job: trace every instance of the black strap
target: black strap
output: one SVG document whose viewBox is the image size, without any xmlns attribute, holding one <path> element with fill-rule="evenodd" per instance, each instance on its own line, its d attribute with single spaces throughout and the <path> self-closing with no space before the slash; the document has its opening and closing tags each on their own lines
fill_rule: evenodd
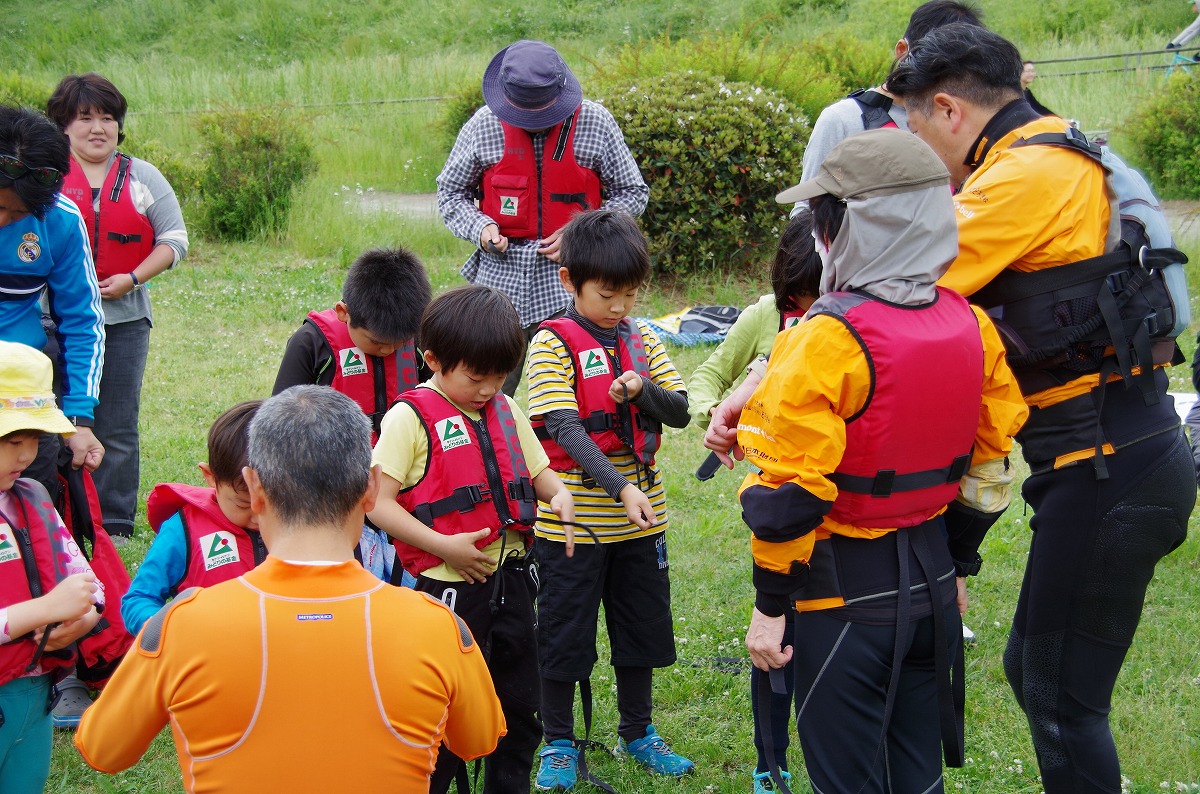
<svg viewBox="0 0 1200 794">
<path fill-rule="evenodd" d="M 123 244 L 134 242 L 140 242 L 143 237 L 139 234 L 128 234 L 128 235 L 110 231 L 107 234 L 107 238 L 111 240 L 115 240 Z"/>
<path fill-rule="evenodd" d="M 381 431 L 381 422 L 389 407 L 387 403 L 387 397 L 385 363 L 383 357 L 371 356 L 371 360 L 373 372 L 374 410 L 369 416 L 372 423 L 372 429 L 378 435 Z"/>
<path fill-rule="evenodd" d="M 869 494 L 875 497 L 887 497 L 894 493 L 912 491 L 935 487 L 959 481 L 969 469 L 972 453 L 956 456 L 949 466 L 918 472 L 899 474 L 894 470 L 879 470 L 874 476 L 853 475 L 840 472 L 831 473 L 830 478 L 840 490 L 852 493 Z"/>
<path fill-rule="evenodd" d="M 559 162 L 565 154 L 566 147 L 575 121 L 576 114 L 572 113 L 562 124 L 560 130 L 552 155 L 552 159 Z M 555 200 L 552 195 L 551 200 Z M 585 203 L 584 208 L 588 208 Z"/>
<path fill-rule="evenodd" d="M 757 699 L 760 734 L 763 744 L 764 755 L 771 778 L 777 790 L 783 794 L 793 794 L 782 777 L 774 745 L 771 700 L 773 695 L 786 695 L 787 691 L 782 668 L 777 668 L 758 676 L 759 685 L 754 695 Z"/>
<path fill-rule="evenodd" d="M 871 130 L 881 128 L 887 125 L 891 120 L 889 112 L 893 104 L 892 99 L 876 91 L 869 89 L 860 89 L 847 95 L 859 104 L 861 111 L 861 116 L 864 130 Z"/>
<path fill-rule="evenodd" d="M 573 740 L 578 752 L 578 778 L 610 794 L 617 794 L 611 785 L 591 773 L 586 761 L 586 749 L 600 749 L 612 756 L 612 752 L 607 747 L 590 739 L 593 709 L 590 679 L 583 679 L 578 681 L 585 728 L 585 737 L 581 740 Z"/>
<path fill-rule="evenodd" d="M 128 155 L 118 153 L 117 157 L 118 161 L 118 171 L 109 198 L 110 202 L 117 202 L 127 178 L 130 169 L 131 159 Z"/>
<path fill-rule="evenodd" d="M 453 512 L 469 512 L 477 505 L 491 498 L 491 490 L 484 484 L 475 484 L 460 487 L 451 492 L 450 496 L 415 506 L 412 511 L 413 516 L 432 528 L 434 519 Z"/>
<path fill-rule="evenodd" d="M 255 566 L 261 565 L 267 556 L 267 550 L 264 542 L 259 532 L 255 531 L 245 530 L 250 539 L 253 551 L 253 555 Z M 358 549 L 357 543 L 354 548 Z"/>
<path fill-rule="evenodd" d="M 939 717 L 944 755 L 947 767 L 962 767 L 964 762 L 965 668 L 963 645 L 961 641 L 956 643 L 952 671 L 947 649 L 948 636 L 944 611 L 926 531 L 917 531 L 912 538 L 912 547 L 926 579 L 931 603 L 933 622 L 935 671 Z"/>
<path fill-rule="evenodd" d="M 550 201 L 558 203 L 575 204 L 585 211 L 592 209 L 589 203 L 585 192 L 579 192 L 575 193 L 550 193 L 549 196 Z"/>
</svg>

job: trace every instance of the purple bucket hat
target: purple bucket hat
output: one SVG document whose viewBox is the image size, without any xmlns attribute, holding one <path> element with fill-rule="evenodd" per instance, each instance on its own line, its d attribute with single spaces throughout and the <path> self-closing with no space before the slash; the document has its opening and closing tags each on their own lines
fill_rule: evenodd
<svg viewBox="0 0 1200 794">
<path fill-rule="evenodd" d="M 486 104 L 501 121 L 523 129 L 533 130 L 551 127 L 565 120 L 582 102 L 582 93 L 580 84 L 556 50 L 544 42 L 531 40 L 519 40 L 496 54 L 485 71 L 482 83 L 482 91 Z"/>
</svg>

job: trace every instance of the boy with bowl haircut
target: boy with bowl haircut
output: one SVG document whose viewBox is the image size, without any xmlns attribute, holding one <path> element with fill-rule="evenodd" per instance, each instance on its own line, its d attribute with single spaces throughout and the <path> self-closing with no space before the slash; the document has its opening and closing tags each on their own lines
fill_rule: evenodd
<svg viewBox="0 0 1200 794">
<path fill-rule="evenodd" d="M 48 706 L 52 684 L 73 668 L 75 656 L 72 643 L 93 629 L 103 606 L 103 589 L 51 503 L 45 488 L 35 480 L 20 477 L 36 457 L 42 433 L 70 436 L 76 429 L 56 406 L 50 360 L 39 351 L 23 344 L 0 341 L 0 713 L 4 718 L 0 723 L 0 790 L 8 794 L 41 794 L 50 768 L 52 721 Z"/>
<path fill-rule="evenodd" d="M 539 499 L 563 522 L 574 521 L 572 499 L 548 461 L 526 418 L 500 389 L 508 373 L 521 361 L 525 343 L 515 309 L 502 292 L 486 286 L 463 286 L 441 295 L 430 304 L 420 326 L 424 362 L 433 374 L 426 383 L 402 395 L 385 417 L 373 460 L 383 468 L 379 500 L 368 517 L 396 540 L 397 555 L 406 569 L 417 576 L 415 588 L 448 605 L 464 620 L 484 651 L 507 724 L 507 734 L 484 763 L 484 792 L 527 792 L 534 754 L 541 736 L 536 648 L 535 585 L 526 558 L 525 536 L 534 523 Z M 443 747 L 431 780 L 430 792 L 446 792 L 463 762 Z"/>
<path fill-rule="evenodd" d="M 343 297 L 331 309 L 310 312 L 301 327 L 289 338 L 272 393 L 277 394 L 292 386 L 313 384 L 329 386 L 355 400 L 372 422 L 371 444 L 377 443 L 382 419 L 399 394 L 419 384 L 423 373 L 414 340 L 423 314 L 432 297 L 427 272 L 418 257 L 409 250 L 397 248 L 365 250 L 352 264 L 343 283 Z M 384 580 L 411 587 L 412 577 L 394 564 L 395 553 L 386 533 L 366 524 L 355 554 L 365 568 Z"/>
<path fill-rule="evenodd" d="M 542 716 L 547 747 L 542 751 L 537 787 L 571 789 L 576 782 L 579 756 L 573 725 L 574 683 L 587 681 L 596 660 L 595 635 L 599 604 L 604 602 L 617 688 L 619 753 L 628 753 L 654 773 L 676 776 L 690 772 L 695 765 L 670 749 L 651 723 L 652 669 L 675 663 L 666 541 L 665 497 L 661 475 L 654 463 L 663 424 L 683 428 L 689 421 L 686 387 L 658 338 L 647 326 L 628 318 L 639 290 L 651 271 L 646 241 L 633 218 L 622 212 L 598 210 L 577 215 L 563 228 L 561 282 L 574 299 L 563 318 L 545 322 L 530 346 L 530 414 L 552 462 L 574 497 L 579 516 L 596 534 L 575 544 L 572 559 L 570 538 L 557 526 L 539 521 L 535 546 L 539 564 L 539 644 L 542 679 Z"/>
<path fill-rule="evenodd" d="M 208 462 L 198 464 L 208 487 L 169 482 L 155 486 L 147 500 L 147 520 L 157 534 L 121 603 L 121 614 L 128 630 L 134 635 L 169 600 L 192 586 L 208 586 L 235 578 L 259 565 L 266 558 L 266 549 L 258 531 L 257 517 L 250 511 L 248 490 L 242 472 L 248 461 L 248 428 L 262 400 L 253 400 L 237 404 L 220 415 L 208 431 Z"/>
<path fill-rule="evenodd" d="M 366 250 L 352 263 L 343 285 L 343 297 L 331 309 L 310 312 L 301 327 L 289 338 L 272 393 L 277 394 L 294 385 L 328 385 L 354 399 L 372 421 L 373 442 L 377 441 L 381 420 L 398 395 L 419 383 L 418 364 L 414 340 L 422 315 L 432 296 L 426 269 L 415 254 L 403 248 Z M 382 367 L 384 375 L 380 379 L 375 372 Z"/>
</svg>

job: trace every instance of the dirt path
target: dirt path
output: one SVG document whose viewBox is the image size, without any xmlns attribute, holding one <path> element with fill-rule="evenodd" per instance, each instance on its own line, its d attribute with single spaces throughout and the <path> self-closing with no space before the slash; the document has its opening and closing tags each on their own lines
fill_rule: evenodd
<svg viewBox="0 0 1200 794">
<path fill-rule="evenodd" d="M 362 203 L 363 211 L 388 212 L 409 217 L 437 217 L 436 194 L 409 194 L 373 192 L 363 196 Z M 1174 233 L 1178 238 L 1200 238 L 1200 201 L 1165 201 L 1163 206 Z"/>
</svg>

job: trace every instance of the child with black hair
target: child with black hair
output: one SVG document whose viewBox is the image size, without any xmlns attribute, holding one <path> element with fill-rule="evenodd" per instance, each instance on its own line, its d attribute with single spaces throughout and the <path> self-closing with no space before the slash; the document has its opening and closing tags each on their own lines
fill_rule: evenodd
<svg viewBox="0 0 1200 794">
<path fill-rule="evenodd" d="M 293 385 L 328 385 L 357 402 L 372 422 L 372 444 L 377 442 L 383 417 L 399 395 L 417 385 L 425 373 L 414 342 L 421 318 L 432 297 L 427 272 L 416 254 L 403 248 L 365 250 L 352 264 L 343 283 L 343 296 L 332 309 L 312 312 L 288 341 L 272 393 L 277 394 Z M 385 533 L 365 524 L 356 555 L 365 568 L 386 581 L 411 586 L 412 576 L 394 564 L 395 553 Z"/>
<path fill-rule="evenodd" d="M 37 455 L 40 437 L 46 433 L 69 437 L 76 429 L 55 405 L 51 361 L 39 351 L 22 344 L 0 341 L 0 719 L 0 790 L 8 794 L 42 794 L 50 768 L 52 721 L 48 708 L 52 683 L 73 668 L 75 657 L 73 643 L 95 627 L 104 601 L 102 587 L 54 508 L 44 487 L 34 480 L 20 477 Z"/>
<path fill-rule="evenodd" d="M 693 419 L 704 429 L 708 426 L 711 412 L 754 360 L 768 357 L 778 333 L 799 323 L 819 295 L 822 263 L 814 247 L 812 214 L 805 207 L 799 207 L 781 236 L 771 270 L 772 293 L 763 296 L 741 314 L 713 354 L 695 370 L 690 379 L 689 409 Z M 790 662 L 783 670 L 788 692 L 771 696 L 770 723 L 775 758 L 785 782 L 791 779 L 787 766 L 786 751 L 790 743 L 790 723 L 794 678 Z M 762 735 L 764 728 L 757 695 L 764 672 L 752 666 L 750 682 L 757 762 L 753 778 L 753 794 L 764 794 L 774 788 L 770 778 L 770 765 Z M 794 612 L 788 612 L 789 622 L 794 618 Z"/>
<path fill-rule="evenodd" d="M 403 567 L 416 576 L 415 588 L 450 606 L 466 623 L 484 651 L 507 724 L 507 733 L 484 763 L 484 792 L 527 792 L 534 754 L 541 739 L 540 700 L 536 653 L 535 583 L 526 559 L 526 534 L 533 525 L 539 499 L 562 522 L 574 521 L 572 498 L 552 468 L 525 416 L 501 390 L 507 374 L 518 366 L 524 354 L 524 338 L 515 308 L 504 294 L 488 286 L 463 286 L 441 295 L 430 304 L 420 326 L 424 362 L 433 373 L 428 381 L 402 395 L 384 418 L 373 461 L 382 467 L 380 494 L 369 519 L 394 538 Z M 430 792 L 446 792 L 463 762 L 443 747 L 431 779 Z"/>
<path fill-rule="evenodd" d="M 373 442 L 377 439 L 382 418 L 398 395 L 419 383 L 418 362 L 414 340 L 422 316 L 432 296 L 426 270 L 416 255 L 402 248 L 366 250 L 352 263 L 343 285 L 343 296 L 332 309 L 310 312 L 303 325 L 289 338 L 272 393 L 277 394 L 293 385 L 328 385 L 354 399 L 372 420 Z M 385 372 L 382 380 L 375 376 L 379 367 Z"/>
<path fill-rule="evenodd" d="M 688 422 L 686 387 L 651 328 L 627 317 L 651 270 L 646 239 L 631 216 L 607 209 L 577 214 L 563 229 L 560 280 L 574 300 L 563 318 L 544 322 L 530 347 L 530 412 L 552 462 L 574 497 L 579 518 L 594 531 L 594 537 L 576 539 L 573 556 L 563 527 L 538 521 L 536 548 L 541 581 L 538 597 L 545 747 L 536 783 L 540 789 L 572 789 L 579 773 L 579 746 L 574 735 L 573 706 L 576 682 L 587 682 L 597 658 L 596 637 L 599 605 L 604 603 L 617 689 L 619 753 L 629 754 L 654 773 L 677 777 L 693 770 L 693 762 L 672 751 L 652 725 L 652 670 L 676 662 L 665 530 L 668 526 L 662 477 L 654 462 L 663 424 L 683 428 Z"/>
<path fill-rule="evenodd" d="M 249 493 L 241 470 L 248 465 L 248 427 L 262 400 L 254 400 L 237 404 L 220 415 L 209 430 L 207 442 L 208 462 L 198 464 L 208 487 L 171 483 L 157 484 L 147 499 L 147 521 L 157 534 L 121 603 L 121 616 L 132 635 L 169 600 L 191 586 L 208 586 L 236 578 L 264 561 L 267 552 L 257 528 L 257 518 L 250 510 Z"/>
</svg>

